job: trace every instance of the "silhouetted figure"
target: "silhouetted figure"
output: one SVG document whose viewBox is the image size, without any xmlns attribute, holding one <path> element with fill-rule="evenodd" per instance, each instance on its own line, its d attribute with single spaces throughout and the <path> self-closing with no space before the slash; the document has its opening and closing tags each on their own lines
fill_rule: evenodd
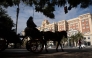
<svg viewBox="0 0 92 58">
<path fill-rule="evenodd" d="M 26 24 L 27 26 L 25 29 L 25 36 L 31 36 L 34 40 L 34 38 L 38 38 L 40 35 L 41 37 L 40 32 L 36 27 L 37 27 L 35 23 L 33 21 L 33 17 L 31 16 L 30 15 L 29 19 L 28 19 Z"/>
<path fill-rule="evenodd" d="M 24 35 L 25 38 L 23 39 L 24 41 L 27 36 L 28 37 L 31 39 L 42 39 L 42 36 L 40 32 L 36 27 L 37 27 L 35 23 L 33 21 L 33 17 L 30 16 L 29 19 L 28 19 L 26 24 L 27 26 L 24 31 L 25 33 L 25 37 Z M 27 41 L 26 46 L 27 50 L 30 50 L 30 47 Z"/>
<path fill-rule="evenodd" d="M 81 45 L 81 39 L 79 39 L 79 49 L 82 48 Z"/>
<path fill-rule="evenodd" d="M 35 23 L 33 21 L 33 17 L 31 16 L 30 15 L 29 20 L 28 18 L 26 25 L 27 23 L 27 27 L 32 28 L 37 27 Z"/>
</svg>

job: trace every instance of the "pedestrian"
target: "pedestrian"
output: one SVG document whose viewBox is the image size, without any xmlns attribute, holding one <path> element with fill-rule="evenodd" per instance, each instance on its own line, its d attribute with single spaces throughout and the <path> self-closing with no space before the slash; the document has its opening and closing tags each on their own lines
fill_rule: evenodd
<svg viewBox="0 0 92 58">
<path fill-rule="evenodd" d="M 83 48 L 81 46 L 81 39 L 79 39 L 79 49 Z"/>
</svg>

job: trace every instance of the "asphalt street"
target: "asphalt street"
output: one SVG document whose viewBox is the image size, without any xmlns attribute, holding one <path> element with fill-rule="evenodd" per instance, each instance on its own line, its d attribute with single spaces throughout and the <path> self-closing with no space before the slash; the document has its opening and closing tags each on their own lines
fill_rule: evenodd
<svg viewBox="0 0 92 58">
<path fill-rule="evenodd" d="M 6 49 L 5 51 L 1 52 L 0 53 L 0 58 L 68 58 L 66 57 L 71 58 L 87 58 L 85 57 L 90 58 L 92 58 L 92 48 L 85 48 L 81 49 L 75 48 L 64 48 L 64 52 L 63 53 L 61 49 L 59 49 L 59 52 L 55 52 L 57 51 L 53 48 L 54 49 L 48 49 L 49 52 L 48 53 L 44 50 L 43 49 L 42 53 L 36 54 L 33 53 L 28 51 L 25 49 Z"/>
</svg>

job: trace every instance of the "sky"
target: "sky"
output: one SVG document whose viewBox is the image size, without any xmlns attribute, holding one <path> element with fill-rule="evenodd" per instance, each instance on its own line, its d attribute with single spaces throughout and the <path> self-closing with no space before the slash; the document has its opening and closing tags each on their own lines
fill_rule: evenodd
<svg viewBox="0 0 92 58">
<path fill-rule="evenodd" d="M 25 5 L 21 3 L 19 6 L 20 7 L 18 21 L 18 27 L 17 32 L 19 33 L 24 30 L 26 26 L 26 22 L 30 16 L 33 16 L 34 20 L 34 22 L 37 26 L 41 26 L 43 20 L 46 19 L 51 23 L 56 22 L 63 20 L 67 20 L 72 19 L 78 17 L 78 16 L 83 14 L 90 13 L 92 14 L 92 10 L 91 12 L 92 6 L 86 7 L 88 8 L 83 9 L 78 6 L 77 8 L 74 8 L 67 12 L 69 13 L 65 14 L 64 12 L 64 8 L 63 10 L 64 7 L 55 7 L 55 12 L 54 10 L 55 18 L 53 19 L 51 19 L 47 17 L 41 13 L 39 12 L 35 12 L 34 7 L 30 7 Z M 7 10 L 7 12 L 12 19 L 15 24 L 16 24 L 16 12 L 17 6 L 12 6 L 14 7 L 9 7 L 5 10 Z"/>
</svg>

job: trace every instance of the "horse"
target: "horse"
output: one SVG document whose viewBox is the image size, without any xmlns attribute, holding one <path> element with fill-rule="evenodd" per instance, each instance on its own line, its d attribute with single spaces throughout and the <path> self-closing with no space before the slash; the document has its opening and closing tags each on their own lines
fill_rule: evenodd
<svg viewBox="0 0 92 58">
<path fill-rule="evenodd" d="M 64 51 L 62 47 L 62 44 L 60 42 L 63 38 L 63 37 L 67 38 L 67 31 L 59 31 L 53 32 L 49 31 L 43 32 L 45 31 L 41 31 L 42 36 L 43 35 L 45 47 L 46 52 L 48 52 L 47 47 L 47 41 L 52 40 L 53 41 L 57 41 L 58 42 L 57 45 L 56 50 L 58 53 L 58 46 L 60 45 L 61 46 L 61 50 Z"/>
</svg>

